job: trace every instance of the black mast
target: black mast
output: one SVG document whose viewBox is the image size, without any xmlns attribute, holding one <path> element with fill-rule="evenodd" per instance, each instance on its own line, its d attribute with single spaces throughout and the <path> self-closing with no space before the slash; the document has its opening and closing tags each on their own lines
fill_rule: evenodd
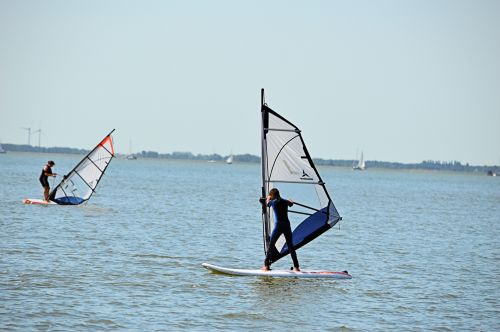
<svg viewBox="0 0 500 332">
<path fill-rule="evenodd" d="M 266 255 L 269 248 L 268 249 L 269 237 L 269 217 L 267 212 L 267 208 L 265 200 L 266 194 L 266 170 L 267 156 L 266 135 L 266 131 L 268 124 L 268 114 L 265 105 L 265 101 L 264 90 L 262 87 L 261 92 L 261 117 L 262 121 L 261 136 L 261 153 L 262 189 L 261 196 L 264 201 L 260 203 L 262 203 L 262 212 L 263 234 L 264 251 Z"/>
</svg>

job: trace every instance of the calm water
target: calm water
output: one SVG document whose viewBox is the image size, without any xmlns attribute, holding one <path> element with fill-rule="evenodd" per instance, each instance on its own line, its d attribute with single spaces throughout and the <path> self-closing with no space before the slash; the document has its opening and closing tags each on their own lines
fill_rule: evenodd
<svg viewBox="0 0 500 332">
<path fill-rule="evenodd" d="M 340 168 L 322 167 L 320 171 L 344 220 L 336 227 L 297 253 L 303 268 L 347 270 L 355 277 L 349 281 L 273 279 L 223 276 L 209 273 L 200 266 L 206 262 L 232 267 L 260 267 L 263 259 L 260 212 L 257 198 L 260 193 L 260 169 L 258 164 L 212 164 L 201 162 L 154 160 L 113 160 L 94 197 L 85 207 L 26 206 L 21 203 L 22 198 L 42 196 L 37 177 L 47 158 L 56 159 L 55 172 L 66 173 L 82 156 L 9 153 L 0 157 L 0 330 L 233 330 L 240 329 L 373 331 L 378 330 L 500 330 L 500 179 L 478 175 L 437 172 L 369 170 L 362 173 Z M 292 261 L 286 256 L 274 266 L 287 269 Z"/>
</svg>

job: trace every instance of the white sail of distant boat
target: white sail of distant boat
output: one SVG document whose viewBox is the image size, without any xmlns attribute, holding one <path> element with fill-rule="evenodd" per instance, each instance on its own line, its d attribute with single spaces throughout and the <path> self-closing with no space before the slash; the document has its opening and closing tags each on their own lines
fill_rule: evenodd
<svg viewBox="0 0 500 332">
<path fill-rule="evenodd" d="M 129 144 L 129 153 L 126 158 L 128 160 L 136 160 L 137 158 L 137 156 L 136 155 L 132 153 L 132 142 L 130 139 Z"/>
<path fill-rule="evenodd" d="M 226 163 L 228 164 L 232 164 L 234 160 L 234 157 L 232 153 L 231 153 L 229 157 L 226 159 Z"/>
<path fill-rule="evenodd" d="M 361 156 L 359 160 L 358 161 L 357 165 L 353 166 L 353 169 L 356 170 L 365 170 L 366 166 L 363 155 L 363 152 L 361 152 Z"/>
<path fill-rule="evenodd" d="M 262 197 L 266 197 L 272 187 L 278 186 L 281 193 L 294 200 L 294 210 L 289 210 L 292 227 L 292 239 L 294 249 L 298 249 L 316 238 L 331 228 L 342 219 L 339 214 L 313 161 L 305 145 L 300 129 L 282 116 L 268 107 L 264 100 L 264 90 L 262 89 L 261 101 L 262 125 L 261 133 L 262 155 Z M 266 205 L 262 203 L 263 238 L 265 252 L 271 251 L 271 263 L 290 253 L 283 235 L 279 238 L 274 247 L 269 248 L 271 232 L 274 224 L 274 215 Z"/>
<path fill-rule="evenodd" d="M 112 136 L 111 135 L 114 131 L 114 129 L 73 168 L 51 192 L 49 197 L 51 201 L 61 205 L 79 205 L 89 200 L 96 188 L 105 171 L 115 154 Z"/>
<path fill-rule="evenodd" d="M 0 153 L 6 153 L 6 149 L 5 151 L 0 143 Z"/>
</svg>

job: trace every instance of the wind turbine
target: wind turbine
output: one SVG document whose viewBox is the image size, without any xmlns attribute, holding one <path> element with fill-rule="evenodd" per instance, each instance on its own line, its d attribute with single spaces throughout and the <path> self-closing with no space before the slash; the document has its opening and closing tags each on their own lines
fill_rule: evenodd
<svg viewBox="0 0 500 332">
<path fill-rule="evenodd" d="M 21 129 L 27 130 L 28 132 L 28 145 L 30 145 L 31 129 L 32 128 L 28 128 L 22 127 Z"/>
<path fill-rule="evenodd" d="M 37 133 L 38 133 L 38 147 L 42 146 L 41 145 L 41 135 L 42 131 L 41 128 L 37 130 L 32 133 L 31 134 L 33 135 Z"/>
</svg>

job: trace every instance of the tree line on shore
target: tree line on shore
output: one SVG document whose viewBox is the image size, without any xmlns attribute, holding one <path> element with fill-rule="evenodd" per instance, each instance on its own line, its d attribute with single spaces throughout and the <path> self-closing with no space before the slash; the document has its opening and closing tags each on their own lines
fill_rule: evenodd
<svg viewBox="0 0 500 332">
<path fill-rule="evenodd" d="M 439 161 L 427 160 L 420 163 L 406 163 L 379 161 L 366 161 L 366 168 L 411 169 L 442 170 L 468 172 L 486 172 L 491 171 L 495 173 L 500 173 L 500 166 L 475 165 L 463 164 L 458 161 Z M 194 154 L 190 152 L 184 152 L 160 153 L 153 151 L 142 151 L 133 155 L 139 158 L 151 158 L 187 160 L 225 161 L 228 157 L 214 153 L 215 154 Z M 50 153 L 85 154 L 90 150 L 65 147 L 38 147 L 29 145 L 9 144 L 2 144 L 4 150 L 8 151 L 27 152 Z M 314 159 L 315 165 L 327 166 L 352 167 L 355 161 L 353 160 L 339 160 L 316 158 Z M 243 162 L 256 163 L 260 162 L 260 157 L 250 154 L 239 154 L 233 156 L 234 162 Z"/>
</svg>

